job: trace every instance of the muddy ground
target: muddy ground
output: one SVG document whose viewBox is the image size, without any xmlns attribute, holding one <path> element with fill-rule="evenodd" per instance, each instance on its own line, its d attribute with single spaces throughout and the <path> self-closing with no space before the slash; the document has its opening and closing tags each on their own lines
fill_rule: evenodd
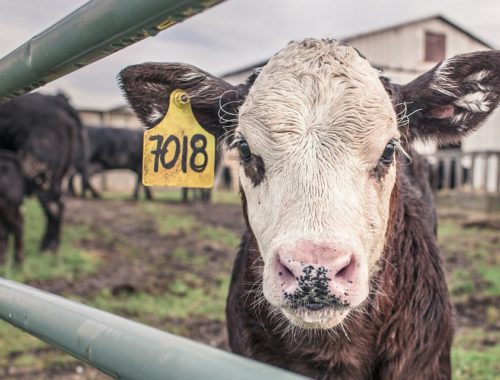
<svg viewBox="0 0 500 380">
<path fill-rule="evenodd" d="M 105 200 L 83 200 L 67 198 L 66 202 L 65 225 L 89 225 L 93 233 L 79 242 L 80 247 L 100 259 L 99 269 L 88 275 L 77 278 L 54 278 L 47 280 L 31 280 L 30 284 L 47 291 L 84 301 L 99 296 L 103 289 L 108 289 L 112 296 L 119 297 L 145 293 L 155 295 L 178 292 L 179 297 L 185 296 L 185 290 L 171 287 L 180 274 L 186 274 L 188 286 L 207 288 L 219 286 L 222 278 L 229 276 L 236 251 L 235 243 L 219 243 L 216 238 L 200 238 L 196 231 L 208 226 L 231 232 L 235 236 L 240 236 L 243 230 L 243 223 L 240 205 L 234 204 L 218 204 L 214 205 L 196 204 L 183 205 L 174 203 L 156 202 L 153 207 L 145 206 L 145 202 L 136 203 L 129 201 Z M 498 345 L 499 319 L 491 318 L 490 313 L 499 312 L 500 295 L 489 292 L 468 292 L 459 286 L 452 289 L 456 312 L 457 333 L 472 328 L 482 328 L 485 332 L 484 345 Z M 179 333 L 192 339 L 223 349 L 228 349 L 224 319 L 199 316 L 176 318 L 162 318 L 137 315 L 124 308 L 120 314 L 162 328 L 175 329 L 179 324 Z M 88 367 L 72 361 L 47 369 L 16 366 L 16 357 L 25 353 L 9 353 L 8 364 L 0 374 L 0 378 L 13 379 L 103 379 L 107 377 Z M 445 211 L 440 216 L 442 220 L 458 225 L 466 231 L 487 231 L 490 240 L 489 251 L 483 259 L 497 266 L 500 255 L 500 219 L 490 219 Z M 469 267 L 471 258 L 466 252 L 477 244 L 465 234 L 462 241 L 457 241 L 457 234 L 445 234 L 440 240 L 448 273 L 452 277 L 455 270 Z M 192 219 L 184 225 L 165 228 L 158 224 L 158 215 L 177 215 L 181 219 L 188 214 Z M 470 278 L 475 289 L 481 289 L 486 286 L 480 273 L 472 273 Z M 47 346 L 34 348 L 30 354 L 42 356 L 52 354 L 54 349 Z M 187 259 L 177 260 L 172 254 L 179 246 L 186 251 Z M 189 260 L 204 257 L 203 265 L 193 266 Z"/>
<path fill-rule="evenodd" d="M 239 237 L 244 229 L 240 206 L 228 204 L 218 205 L 194 203 L 186 205 L 171 203 L 154 203 L 155 211 L 145 212 L 143 205 L 130 201 L 92 200 L 83 200 L 66 198 L 65 225 L 76 224 L 89 225 L 94 233 L 91 237 L 80 240 L 81 247 L 99 257 L 101 263 L 98 270 L 91 275 L 76 279 L 61 278 L 28 281 L 28 284 L 56 294 L 79 299 L 91 299 L 104 289 L 109 289 L 113 295 L 118 297 L 138 293 L 157 295 L 167 292 L 174 292 L 168 287 L 179 277 L 179 273 L 188 272 L 198 278 L 197 282 L 193 286 L 211 287 L 217 285 L 221 276 L 229 277 L 231 267 L 236 251 L 236 243 L 233 248 L 225 244 L 220 244 L 214 239 L 200 239 L 195 232 L 202 225 L 229 230 Z M 183 324 L 183 336 L 223 349 L 228 350 L 226 329 L 223 322 L 211 319 L 204 320 L 196 317 L 165 321 L 169 325 Z M 4 370 L 4 376 L 0 371 L 0 378 L 31 379 L 80 379 L 107 378 L 88 367 L 71 363 L 67 367 L 63 366 L 56 369 L 30 370 L 9 365 Z M 191 216 L 197 221 L 192 230 L 187 226 L 169 228 L 167 232 L 161 232 L 156 220 L 161 213 L 175 214 L 181 218 L 187 215 Z M 205 259 L 201 268 L 190 265 L 189 260 L 178 261 L 170 255 L 179 247 L 185 249 L 189 256 L 199 255 Z M 34 349 L 32 353 L 36 355 L 42 355 L 55 349 L 48 347 Z M 149 324 L 162 326 L 164 321 L 151 320 Z M 9 359 L 12 363 L 19 354 L 12 353 Z M 124 310 L 121 315 L 131 318 L 135 318 Z M 184 296 L 180 291 L 179 297 Z"/>
</svg>

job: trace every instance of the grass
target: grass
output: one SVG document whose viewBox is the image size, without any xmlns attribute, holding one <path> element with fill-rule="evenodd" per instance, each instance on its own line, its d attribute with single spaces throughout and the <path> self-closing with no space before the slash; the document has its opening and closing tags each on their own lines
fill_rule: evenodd
<svg viewBox="0 0 500 380">
<path fill-rule="evenodd" d="M 482 275 L 486 283 L 486 287 L 484 291 L 484 295 L 500 295 L 500 265 L 495 265 L 486 267 L 482 265 L 477 265 L 478 270 Z"/>
<path fill-rule="evenodd" d="M 454 347 L 452 353 L 453 379 L 458 380 L 480 379 L 485 380 L 498 380 L 500 376 L 500 345 L 494 344 L 484 346 L 484 342 L 488 340 L 487 334 L 481 329 L 469 329 L 455 336 Z M 500 333 L 495 332 L 496 337 L 488 337 L 492 342 L 497 341 L 500 337 Z"/>
<path fill-rule="evenodd" d="M 205 255 L 195 254 L 190 254 L 185 247 L 177 247 L 171 252 L 171 257 L 176 261 L 180 263 L 186 264 L 193 268 L 193 269 L 197 268 L 201 268 L 208 263 L 208 259 Z"/>
<path fill-rule="evenodd" d="M 459 380 L 473 379 L 492 380 L 500 380 L 500 332 L 497 327 L 500 319 L 500 306 L 493 304 L 486 307 L 486 311 L 480 308 L 474 307 L 475 302 L 483 300 L 490 302 L 487 297 L 500 298 L 500 246 L 498 242 L 498 231 L 492 229 L 472 227 L 464 229 L 459 220 L 449 218 L 439 221 L 438 239 L 441 249 L 445 256 L 447 267 L 447 279 L 453 303 L 461 302 L 477 320 L 486 319 L 481 328 L 466 324 L 457 330 L 452 349 L 452 362 L 453 378 Z"/>
<path fill-rule="evenodd" d="M 180 188 L 167 188 L 153 187 L 152 191 L 155 201 L 170 203 L 180 203 L 182 199 L 182 193 Z M 212 201 L 216 204 L 229 204 L 240 205 L 240 200 L 238 192 L 223 190 L 214 190 L 212 194 Z M 133 195 L 129 192 L 112 192 L 106 191 L 101 193 L 101 196 L 105 199 L 119 201 L 130 201 Z M 139 202 L 147 202 L 142 191 L 139 197 Z M 191 197 L 192 193 L 189 193 L 189 197 Z"/>
<path fill-rule="evenodd" d="M 0 320 L 0 366 L 2 367 L 6 366 L 9 356 L 17 354 L 25 353 L 37 348 L 43 347 L 45 344 L 41 341 L 18 329 Z"/>
<path fill-rule="evenodd" d="M 165 284 L 166 289 L 154 293 L 142 290 L 114 295 L 112 289 L 104 288 L 97 294 L 72 298 L 87 304 L 177 334 L 189 336 L 195 320 L 223 322 L 232 260 L 218 260 L 217 254 L 203 255 L 181 245 L 170 250 L 171 261 L 179 265 L 179 269 L 171 268 Z M 471 300 L 497 300 L 500 295 L 500 249 L 498 241 L 498 231 L 486 228 L 464 228 L 459 220 L 450 218 L 440 219 L 438 235 L 441 248 L 444 253 L 447 267 L 447 277 L 453 302 L 468 305 Z M 10 262 L 0 269 L 0 275 L 22 282 L 62 278 L 75 279 L 81 276 L 90 276 L 98 270 L 101 263 L 97 255 L 81 246 L 81 240 L 95 239 L 98 232 L 101 240 L 117 241 L 119 253 L 123 254 L 128 249 L 126 240 L 106 229 L 96 232 L 89 226 L 66 223 L 63 227 L 61 249 L 57 255 L 39 253 L 38 249 L 45 226 L 45 219 L 36 200 L 26 200 L 24 208 L 25 224 L 26 263 L 22 269 L 15 269 Z M 482 313 L 483 326 L 479 324 L 461 325 L 457 330 L 452 351 L 453 378 L 458 380 L 473 379 L 500 380 L 500 332 L 499 328 L 500 308 L 491 302 L 482 309 L 472 308 L 475 313 Z M 196 246 L 214 246 L 233 251 L 239 242 L 239 236 L 227 229 L 202 223 L 181 207 L 165 203 L 153 203 L 141 201 L 137 205 L 137 211 L 152 216 L 159 233 L 165 236 L 166 242 L 180 230 L 193 231 L 192 239 L 196 241 Z M 9 365 L 20 368 L 41 369 L 66 367 L 76 360 L 55 350 L 48 350 L 46 344 L 5 323 L 0 322 L 0 368 Z M 180 200 L 180 191 L 166 190 L 155 192 L 156 197 L 169 202 Z M 232 204 L 240 203 L 236 194 L 215 193 L 214 201 Z M 129 199 L 130 195 L 104 195 L 114 200 Z M 208 273 L 205 277 L 199 276 L 201 272 Z"/>
<path fill-rule="evenodd" d="M 213 203 L 218 204 L 225 204 L 240 205 L 241 201 L 238 193 L 231 191 L 219 190 L 214 192 L 213 197 Z"/>
<path fill-rule="evenodd" d="M 233 248 L 237 247 L 240 242 L 240 237 L 233 232 L 224 228 L 208 226 L 204 226 L 198 232 L 198 236 L 202 239 L 206 239 L 223 244 L 229 247 Z"/>
<path fill-rule="evenodd" d="M 25 223 L 24 228 L 25 260 L 21 268 L 14 266 L 12 258 L 13 254 L 9 253 L 6 265 L 0 268 L 0 276 L 21 282 L 28 282 L 34 280 L 46 280 L 56 278 L 73 279 L 77 277 L 90 274 L 98 268 L 100 259 L 91 252 L 83 250 L 79 246 L 80 241 L 92 236 L 89 226 L 63 224 L 61 244 L 57 254 L 49 252 L 40 252 L 39 247 L 43 235 L 46 222 L 42 209 L 38 201 L 34 199 L 29 199 L 24 202 L 23 211 Z"/>
<path fill-rule="evenodd" d="M 87 301 L 89 305 L 147 323 L 152 320 L 161 321 L 172 319 L 202 318 L 212 320 L 223 320 L 225 305 L 229 282 L 229 277 L 220 277 L 217 286 L 208 289 L 201 287 L 197 287 L 190 283 L 179 280 L 171 284 L 170 291 L 159 295 L 154 295 L 142 292 L 129 295 L 112 296 L 108 290 L 104 290 L 99 296 Z"/>
<path fill-rule="evenodd" d="M 154 199 L 161 202 L 176 203 L 181 203 L 181 190 L 177 188 L 158 188 L 154 187 L 152 191 Z M 115 192 L 105 191 L 101 193 L 102 198 L 109 200 L 120 201 L 131 201 L 133 198 L 131 192 Z M 140 202 L 148 202 L 145 198 L 144 192 L 141 189 L 139 199 Z"/>
<path fill-rule="evenodd" d="M 15 267 L 12 259 L 13 253 L 9 252 L 7 263 L 0 268 L 0 276 L 20 282 L 27 282 L 35 280 L 46 280 L 60 278 L 71 280 L 81 276 L 90 275 L 98 269 L 100 260 L 96 255 L 79 247 L 79 242 L 92 236 L 89 226 L 63 224 L 61 245 L 57 254 L 45 252 L 41 254 L 39 247 L 43 235 L 46 222 L 42 209 L 38 201 L 34 199 L 28 199 L 24 202 L 23 211 L 25 224 L 24 228 L 25 260 L 21 268 Z M 39 348 L 46 347 L 45 343 L 6 323 L 0 321 L 0 367 L 6 366 L 8 357 L 13 355 L 17 358 L 13 361 L 16 365 L 40 368 L 44 366 L 49 366 L 60 361 L 62 357 L 73 359 L 57 351 L 41 359 L 38 355 L 30 354 L 30 352 Z"/>
<path fill-rule="evenodd" d="M 167 235 L 176 231 L 180 229 L 185 229 L 187 230 L 192 228 L 196 225 L 195 218 L 191 215 L 187 214 L 183 214 L 169 210 L 168 211 L 163 208 L 159 208 L 156 204 L 150 202 L 146 203 L 141 203 L 142 210 L 153 217 L 158 231 L 161 234 Z"/>
</svg>

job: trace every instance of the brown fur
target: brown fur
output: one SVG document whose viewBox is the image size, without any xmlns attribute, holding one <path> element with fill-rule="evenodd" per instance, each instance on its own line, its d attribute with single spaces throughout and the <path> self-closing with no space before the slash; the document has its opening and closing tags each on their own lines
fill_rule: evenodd
<svg viewBox="0 0 500 380">
<path fill-rule="evenodd" d="M 263 301 L 260 286 L 262 279 L 262 264 L 257 244 L 249 228 L 243 239 L 234 267 L 227 307 L 227 316 L 230 344 L 234 352 L 309 376 L 320 379 L 450 379 L 450 360 L 449 353 L 452 337 L 451 309 L 444 275 L 434 233 L 435 220 L 429 185 L 425 182 L 426 172 L 425 164 L 417 156 L 411 166 L 399 166 L 399 179 L 392 193 L 391 206 L 391 217 L 383 256 L 378 273 L 373 278 L 370 299 L 364 306 L 367 314 L 357 313 L 346 323 L 345 332 L 341 330 L 312 332 L 305 329 L 295 336 L 281 333 L 280 329 L 267 301 Z M 242 192 L 242 201 L 246 215 L 245 196 Z"/>
<path fill-rule="evenodd" d="M 391 196 L 390 215 L 383 254 L 375 273 L 371 273 L 371 292 L 361 311 L 352 312 L 345 324 L 345 332 L 339 327 L 327 331 L 295 330 L 283 332 L 284 323 L 288 323 L 262 296 L 262 258 L 248 221 L 245 194 L 241 192 L 247 227 L 234 267 L 227 307 L 228 328 L 231 348 L 237 353 L 320 379 L 450 379 L 450 349 L 452 337 L 451 309 L 440 256 L 436 244 L 436 218 L 425 163 L 414 152 L 410 152 L 414 162 L 399 164 L 397 180 Z M 478 127 L 500 102 L 500 51 L 487 51 L 461 55 L 448 60 L 406 85 L 393 84 L 382 77 L 382 82 L 399 117 L 399 130 L 409 144 L 416 138 L 437 140 L 443 142 L 455 141 Z M 245 85 L 234 86 L 193 66 L 177 63 L 147 63 L 126 68 L 120 74 L 120 83 L 134 110 L 149 129 L 165 114 L 170 93 L 175 87 L 188 91 L 195 116 L 204 127 L 219 138 L 231 143 L 237 121 L 236 115 L 258 73 L 251 76 Z M 258 181 L 266 173 L 246 169 L 244 174 Z"/>
<path fill-rule="evenodd" d="M 253 154 L 251 161 L 248 163 L 242 163 L 244 170 L 246 176 L 250 178 L 254 187 L 258 186 L 265 178 L 265 166 L 263 161 L 261 157 Z"/>
</svg>

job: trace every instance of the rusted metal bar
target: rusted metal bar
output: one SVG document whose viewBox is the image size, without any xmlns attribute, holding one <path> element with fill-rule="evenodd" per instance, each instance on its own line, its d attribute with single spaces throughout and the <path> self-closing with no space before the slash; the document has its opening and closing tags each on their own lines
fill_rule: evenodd
<svg viewBox="0 0 500 380">
<path fill-rule="evenodd" d="M 165 29 L 225 0 L 91 0 L 52 26 L 34 37 L 0 60 L 0 102 L 30 91 L 62 76 L 100 59 L 147 37 L 155 35 Z"/>
<path fill-rule="evenodd" d="M 232 380 L 281 379 L 285 380 L 306 379 L 301 376 L 264 364 L 232 354 L 134 322 L 22 284 L 0 278 L 0 318 L 9 323 L 27 332 L 117 379 L 180 380 L 205 379 Z"/>
</svg>

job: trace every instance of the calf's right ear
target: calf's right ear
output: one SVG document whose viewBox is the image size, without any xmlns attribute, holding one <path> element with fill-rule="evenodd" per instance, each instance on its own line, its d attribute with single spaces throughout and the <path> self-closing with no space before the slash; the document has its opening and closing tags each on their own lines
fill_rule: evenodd
<svg viewBox="0 0 500 380">
<path fill-rule="evenodd" d="M 410 137 L 418 137 L 424 139 L 436 139 L 443 143 L 458 141 L 463 136 L 477 129 L 487 118 L 500 102 L 500 51 L 480 51 L 456 56 L 445 60 L 429 71 L 404 86 L 399 86 L 399 92 L 402 99 L 407 105 Z"/>
<path fill-rule="evenodd" d="M 188 64 L 176 63 L 144 63 L 137 65 L 129 66 L 121 71 L 118 76 L 119 83 L 134 111 L 148 129 L 153 127 L 159 123 L 168 111 L 170 93 L 176 89 L 182 89 L 188 93 L 194 114 L 200 124 L 209 132 L 220 138 L 227 128 L 236 124 L 235 115 L 244 98 L 244 87 L 231 85 L 221 79 Z"/>
</svg>

